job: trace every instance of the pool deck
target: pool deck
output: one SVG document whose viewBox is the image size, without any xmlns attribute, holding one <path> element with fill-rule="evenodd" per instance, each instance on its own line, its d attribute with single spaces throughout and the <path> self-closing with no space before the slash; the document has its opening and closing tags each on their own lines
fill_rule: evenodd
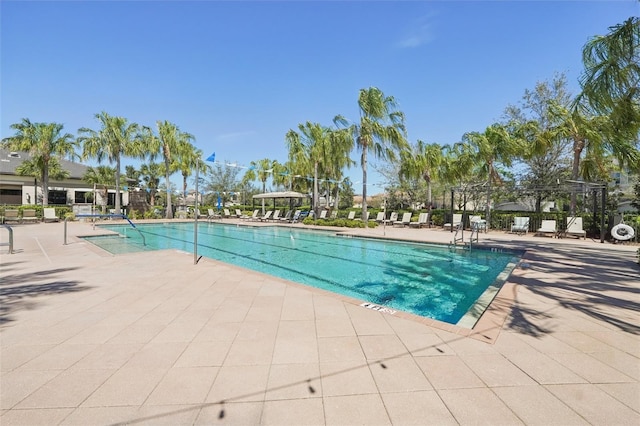
<svg viewBox="0 0 640 426">
<path fill-rule="evenodd" d="M 361 307 L 356 301 L 205 258 L 194 266 L 193 254 L 170 250 L 113 256 L 77 237 L 104 232 L 87 223 L 71 222 L 64 245 L 64 223 L 14 225 L 14 255 L 0 246 L 0 425 L 74 424 L 87 425 L 131 424 L 416 425 L 480 424 L 497 425 L 640 425 L 640 266 L 635 262 L 637 246 L 604 244 L 600 241 L 512 235 L 498 230 L 480 235 L 479 245 L 527 251 L 488 311 L 472 330 L 400 314 L 392 315 Z M 380 228 L 343 230 L 351 234 L 449 244 L 453 234 L 441 229 Z M 7 231 L 0 228 L 0 242 L 7 242 Z"/>
</svg>

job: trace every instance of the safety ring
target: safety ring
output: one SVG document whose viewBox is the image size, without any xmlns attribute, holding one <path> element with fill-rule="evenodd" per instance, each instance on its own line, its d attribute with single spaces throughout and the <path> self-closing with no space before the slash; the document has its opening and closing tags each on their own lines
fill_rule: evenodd
<svg viewBox="0 0 640 426">
<path fill-rule="evenodd" d="M 625 241 L 629 240 L 633 238 L 635 234 L 634 228 L 628 225 L 622 223 L 617 225 L 612 228 L 611 233 L 612 237 L 620 241 Z"/>
</svg>

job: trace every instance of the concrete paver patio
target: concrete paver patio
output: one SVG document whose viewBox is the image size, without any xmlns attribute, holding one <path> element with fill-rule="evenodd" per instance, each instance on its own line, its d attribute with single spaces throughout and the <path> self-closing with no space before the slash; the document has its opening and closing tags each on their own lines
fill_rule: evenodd
<svg viewBox="0 0 640 426">
<path fill-rule="evenodd" d="M 0 425 L 210 424 L 339 425 L 553 424 L 640 425 L 640 267 L 634 262 L 637 247 L 579 240 L 516 236 L 495 231 L 480 235 L 480 245 L 527 250 L 522 261 L 473 331 L 404 314 L 392 315 L 360 307 L 355 301 L 273 277 L 206 259 L 193 266 L 193 255 L 172 250 L 113 256 L 76 237 L 102 232 L 86 223 L 68 223 L 68 244 L 63 244 L 63 223 L 14 225 L 15 253 L 9 256 L 3 246 L 0 276 Z M 449 243 L 452 234 L 438 229 L 383 228 L 347 231 L 370 236 Z M 7 231 L 0 230 L 5 243 Z"/>
</svg>

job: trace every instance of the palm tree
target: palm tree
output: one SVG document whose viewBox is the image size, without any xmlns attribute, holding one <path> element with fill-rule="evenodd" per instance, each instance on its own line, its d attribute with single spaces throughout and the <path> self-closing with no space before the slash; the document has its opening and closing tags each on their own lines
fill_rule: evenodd
<svg viewBox="0 0 640 426">
<path fill-rule="evenodd" d="M 501 163 L 508 167 L 510 167 L 514 158 L 520 153 L 522 145 L 518 140 L 510 134 L 507 127 L 496 123 L 486 128 L 483 133 L 474 132 L 466 133 L 463 137 L 463 141 L 468 142 L 472 146 L 476 153 L 476 160 L 481 166 L 481 172 L 487 175 L 487 191 L 486 216 L 487 224 L 490 224 L 491 202 L 491 191 L 493 182 L 501 182 L 502 180 L 495 167 L 496 163 Z"/>
<path fill-rule="evenodd" d="M 616 129 L 632 139 L 637 140 L 640 126 L 640 17 L 631 17 L 623 23 L 609 28 L 610 32 L 604 36 L 597 36 L 591 39 L 583 48 L 583 61 L 585 69 L 580 81 L 583 91 L 577 99 L 577 104 L 586 99 L 590 107 L 599 114 L 610 115 Z"/>
<path fill-rule="evenodd" d="M 427 187 L 427 208 L 430 210 L 432 206 L 432 183 L 434 178 L 437 174 L 441 163 L 443 162 L 442 146 L 436 143 L 427 144 L 419 139 L 414 147 L 413 145 L 410 150 L 401 152 L 401 159 L 400 174 L 407 178 L 421 178 L 425 180 Z"/>
<path fill-rule="evenodd" d="M 182 190 L 183 194 L 183 199 L 186 199 L 187 193 L 187 179 L 194 171 L 196 167 L 203 176 L 210 168 L 201 160 L 202 156 L 202 151 L 194 146 L 190 143 L 181 143 L 178 148 L 177 157 L 175 161 L 177 169 L 181 172 L 183 180 Z"/>
<path fill-rule="evenodd" d="M 155 159 L 157 155 L 162 155 L 164 163 L 167 195 L 166 200 L 167 205 L 165 218 L 170 219 L 173 217 L 173 212 L 171 195 L 169 192 L 171 187 L 170 180 L 170 176 L 182 166 L 180 159 L 184 155 L 185 158 L 184 165 L 186 169 L 189 162 L 187 161 L 190 145 L 192 151 L 195 151 L 191 142 L 195 139 L 193 135 L 181 131 L 176 125 L 165 120 L 156 122 L 158 132 L 157 136 L 153 134 L 152 130 L 148 128 L 144 128 L 144 137 L 150 154 L 151 160 Z"/>
<path fill-rule="evenodd" d="M 265 158 L 257 161 L 252 161 L 249 168 L 242 179 L 246 182 L 253 180 L 258 180 L 262 182 L 262 193 L 266 193 L 266 183 L 268 176 L 273 174 L 274 167 L 277 167 L 278 161 Z M 262 214 L 265 215 L 265 202 L 263 197 L 262 202 Z"/>
<path fill-rule="evenodd" d="M 356 143 L 357 148 L 361 151 L 361 165 L 363 173 L 363 200 L 362 217 L 366 222 L 367 216 L 367 156 L 371 149 L 373 157 L 393 160 L 395 156 L 394 150 L 403 150 L 408 146 L 405 137 L 404 114 L 396 109 L 397 105 L 395 98 L 385 95 L 379 88 L 371 87 L 367 89 L 361 89 L 359 93 L 358 102 L 360 113 L 360 122 L 356 124 L 350 124 L 343 116 L 339 115 L 334 118 L 334 123 L 348 129 Z"/>
<path fill-rule="evenodd" d="M 106 157 L 110 164 L 115 164 L 115 188 L 116 192 L 115 203 L 115 209 L 117 213 L 121 213 L 120 185 L 121 163 L 121 157 L 126 156 L 137 158 L 143 158 L 145 152 L 145 148 L 141 142 L 140 126 L 135 123 L 129 123 L 125 117 L 111 116 L 104 111 L 95 115 L 101 126 L 100 130 L 94 130 L 87 128 L 82 128 L 78 131 L 81 136 L 77 139 L 83 146 L 83 158 L 94 157 L 100 162 Z"/>
<path fill-rule="evenodd" d="M 289 151 L 289 162 L 298 164 L 309 172 L 313 172 L 313 207 L 317 218 L 319 206 L 318 197 L 319 193 L 318 180 L 319 173 L 324 175 L 327 180 L 337 178 L 346 163 L 345 159 L 349 160 L 348 154 L 353 146 L 353 140 L 348 132 L 341 130 L 334 130 L 316 123 L 307 122 L 299 125 L 299 133 L 291 129 L 285 136 Z"/>
<path fill-rule="evenodd" d="M 108 202 L 108 190 L 109 186 L 114 186 L 115 182 L 116 169 L 108 166 L 101 165 L 96 167 L 89 167 L 82 179 L 89 184 L 95 187 L 100 187 L 100 191 L 102 203 L 102 213 L 106 214 L 106 206 Z M 118 194 L 116 191 L 116 200 Z"/>
<path fill-rule="evenodd" d="M 141 177 L 149 194 L 149 200 L 151 206 L 155 206 L 156 193 L 157 193 L 159 187 L 160 179 L 164 174 L 164 166 L 161 164 L 153 162 L 149 162 L 141 165 L 140 172 Z"/>
<path fill-rule="evenodd" d="M 10 127 L 16 131 L 15 135 L 2 140 L 2 146 L 8 150 L 28 152 L 33 166 L 39 171 L 39 176 L 41 183 L 43 197 L 42 202 L 43 205 L 48 205 L 49 181 L 50 170 L 52 163 L 58 157 L 69 155 L 74 153 L 76 144 L 72 135 L 68 133 L 62 133 L 63 125 L 56 123 L 33 123 L 28 118 L 23 118 L 21 123 L 12 124 Z"/>
</svg>

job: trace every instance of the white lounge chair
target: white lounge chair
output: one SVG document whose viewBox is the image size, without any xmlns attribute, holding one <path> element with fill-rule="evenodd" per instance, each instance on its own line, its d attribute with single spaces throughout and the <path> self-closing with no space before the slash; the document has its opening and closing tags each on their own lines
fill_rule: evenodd
<svg viewBox="0 0 640 426">
<path fill-rule="evenodd" d="M 278 209 L 273 212 L 273 216 L 268 220 L 276 221 L 279 221 L 281 212 L 282 211 Z"/>
<path fill-rule="evenodd" d="M 541 227 L 536 231 L 536 235 L 551 235 L 551 237 L 556 237 L 557 233 L 556 220 L 542 220 L 541 225 Z"/>
<path fill-rule="evenodd" d="M 229 219 L 231 218 L 231 214 L 228 208 L 224 208 L 223 211 L 223 216 L 221 217 Z"/>
<path fill-rule="evenodd" d="M 55 212 L 55 208 L 43 208 L 43 221 L 46 222 L 59 222 L 59 218 L 57 217 Z"/>
<path fill-rule="evenodd" d="M 349 220 L 355 220 L 355 216 L 356 212 L 354 211 L 350 211 L 347 218 Z"/>
<path fill-rule="evenodd" d="M 377 223 L 382 223 L 384 220 L 384 212 L 378 212 L 375 220 L 376 220 Z"/>
<path fill-rule="evenodd" d="M 237 218 L 243 219 L 247 217 L 248 216 L 243 215 L 242 211 L 239 209 L 235 209 L 235 214 Z"/>
<path fill-rule="evenodd" d="M 320 212 L 319 219 L 326 219 L 327 214 L 327 210 L 323 210 Z"/>
<path fill-rule="evenodd" d="M 389 224 L 393 225 L 398 219 L 398 213 L 396 212 L 392 212 L 389 218 L 389 219 L 382 220 L 384 224 Z"/>
<path fill-rule="evenodd" d="M 366 217 L 367 222 L 370 218 L 370 211 L 367 211 L 366 216 Z M 362 221 L 362 218 L 360 217 L 356 217 L 358 218 L 354 218 L 354 220 L 358 221 Z"/>
<path fill-rule="evenodd" d="M 566 235 L 577 236 L 578 238 L 583 237 L 583 239 L 586 239 L 586 232 L 583 228 L 583 224 L 582 217 L 567 217 L 567 228 L 565 232 Z"/>
<path fill-rule="evenodd" d="M 469 217 L 470 222 L 471 230 L 475 230 L 479 232 L 484 231 L 486 234 L 487 228 L 487 222 L 480 217 L 482 216 L 477 215 L 473 215 Z"/>
<path fill-rule="evenodd" d="M 444 223 L 443 227 L 446 229 L 457 228 L 459 227 L 462 221 L 462 214 L 453 214 L 452 221 L 453 222 L 448 223 Z"/>
<path fill-rule="evenodd" d="M 263 216 L 258 219 L 261 221 L 265 221 L 270 220 L 274 212 L 270 210 L 271 211 L 267 211 Z"/>
<path fill-rule="evenodd" d="M 403 213 L 402 218 L 401 220 L 396 220 L 393 224 L 393 226 L 403 226 L 401 227 L 409 226 L 411 221 L 412 213 L 410 212 L 405 212 L 407 213 Z"/>
<path fill-rule="evenodd" d="M 252 214 L 252 216 L 248 217 L 247 216 L 247 220 L 256 221 L 260 219 L 259 214 L 259 209 L 255 209 Z"/>
<path fill-rule="evenodd" d="M 514 217 L 514 221 L 511 227 L 511 233 L 521 234 L 525 234 L 528 232 L 529 226 L 529 217 Z"/>
<path fill-rule="evenodd" d="M 410 222 L 410 227 L 415 227 L 420 228 L 425 225 L 428 225 L 429 221 L 429 213 L 420 213 L 416 222 Z"/>
<path fill-rule="evenodd" d="M 216 219 L 221 217 L 220 214 L 216 213 L 213 209 L 209 208 L 208 211 L 207 219 L 210 220 Z"/>
</svg>

